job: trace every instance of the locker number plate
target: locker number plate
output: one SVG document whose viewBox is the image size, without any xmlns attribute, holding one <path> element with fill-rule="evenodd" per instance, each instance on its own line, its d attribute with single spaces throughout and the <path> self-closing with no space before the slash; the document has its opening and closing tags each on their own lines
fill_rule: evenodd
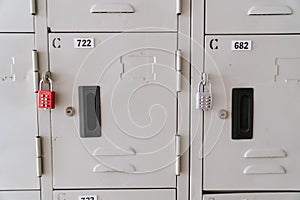
<svg viewBox="0 0 300 200">
<path fill-rule="evenodd" d="M 74 48 L 86 49 L 93 48 L 94 48 L 94 38 L 74 38 Z"/>
<path fill-rule="evenodd" d="M 231 46 L 231 50 L 234 51 L 247 51 L 252 50 L 252 41 L 250 40 L 233 40 Z"/>
<path fill-rule="evenodd" d="M 97 200 L 97 195 L 87 195 L 83 196 L 79 196 L 78 199 L 79 200 Z"/>
</svg>

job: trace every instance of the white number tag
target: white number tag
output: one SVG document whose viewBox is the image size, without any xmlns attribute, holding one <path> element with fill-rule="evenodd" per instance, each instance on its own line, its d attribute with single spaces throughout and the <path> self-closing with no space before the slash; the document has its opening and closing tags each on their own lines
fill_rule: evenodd
<svg viewBox="0 0 300 200">
<path fill-rule="evenodd" d="M 87 195 L 83 196 L 79 196 L 78 199 L 79 200 L 97 200 L 97 195 Z"/>
<path fill-rule="evenodd" d="M 247 51 L 252 50 L 252 41 L 250 40 L 234 40 L 232 41 L 231 50 L 233 51 L 237 51 L 235 50 L 242 51 Z"/>
<path fill-rule="evenodd" d="M 82 49 L 89 48 L 94 48 L 94 38 L 74 38 L 74 48 L 84 48 Z"/>
</svg>

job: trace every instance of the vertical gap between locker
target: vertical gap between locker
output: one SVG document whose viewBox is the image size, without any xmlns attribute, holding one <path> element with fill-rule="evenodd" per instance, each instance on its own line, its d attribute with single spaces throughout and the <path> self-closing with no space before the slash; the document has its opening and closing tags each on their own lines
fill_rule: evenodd
<svg viewBox="0 0 300 200">
<path fill-rule="evenodd" d="M 204 150 L 204 144 L 205 120 L 205 114 L 203 110 L 202 112 L 202 128 L 201 141 L 201 149 L 202 153 L 201 158 L 201 169 L 202 167 L 201 176 L 201 200 L 202 198 L 204 186 Z M 203 36 L 202 47 L 203 51 L 202 56 L 203 54 L 202 67 L 203 65 L 202 69 L 204 73 L 205 72 L 206 50 L 205 42 L 206 32 L 206 0 L 204 0 L 203 5 Z"/>
</svg>

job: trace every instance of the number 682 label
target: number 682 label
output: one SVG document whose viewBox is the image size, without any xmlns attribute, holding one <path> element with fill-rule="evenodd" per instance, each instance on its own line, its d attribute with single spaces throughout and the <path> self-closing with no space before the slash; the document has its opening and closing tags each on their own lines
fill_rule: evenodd
<svg viewBox="0 0 300 200">
<path fill-rule="evenodd" d="M 250 40 L 233 40 L 231 44 L 231 50 L 234 51 L 247 51 L 252 50 L 252 41 Z"/>
</svg>

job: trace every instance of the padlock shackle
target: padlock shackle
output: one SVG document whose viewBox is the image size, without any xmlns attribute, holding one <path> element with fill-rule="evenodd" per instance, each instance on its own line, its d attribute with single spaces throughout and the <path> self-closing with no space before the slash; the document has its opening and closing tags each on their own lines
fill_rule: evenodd
<svg viewBox="0 0 300 200">
<path fill-rule="evenodd" d="M 51 78 L 48 77 L 46 80 L 49 82 L 49 90 L 52 91 L 53 91 L 53 83 L 51 79 Z M 42 90 L 42 86 L 45 81 L 43 80 L 45 79 L 41 79 L 39 83 L 39 90 Z"/>
</svg>

